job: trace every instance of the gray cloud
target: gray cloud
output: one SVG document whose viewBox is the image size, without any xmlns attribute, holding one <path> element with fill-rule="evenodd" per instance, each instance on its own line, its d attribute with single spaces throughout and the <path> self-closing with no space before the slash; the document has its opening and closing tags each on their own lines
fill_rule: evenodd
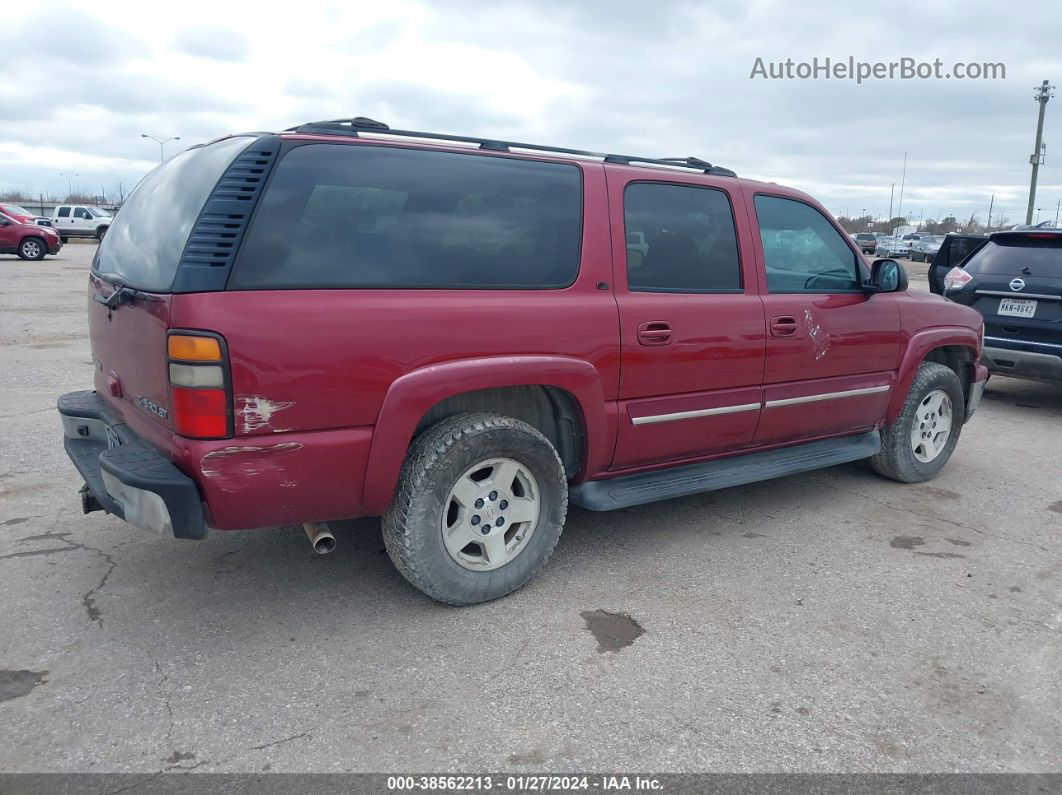
<svg viewBox="0 0 1062 795">
<path fill-rule="evenodd" d="M 147 47 L 137 38 L 76 7 L 52 5 L 36 11 L 21 20 L 6 20 L 4 32 L 0 32 L 0 50 L 4 57 L 38 70 L 42 80 L 47 79 L 49 71 L 56 63 L 66 63 L 89 69 L 100 66 L 113 66 L 140 56 L 147 52 Z"/>
<path fill-rule="evenodd" d="M 246 58 L 249 48 L 247 39 L 239 32 L 220 27 L 204 26 L 195 26 L 181 30 L 175 37 L 175 45 L 179 51 L 196 56 L 221 61 L 241 62 Z"/>
</svg>

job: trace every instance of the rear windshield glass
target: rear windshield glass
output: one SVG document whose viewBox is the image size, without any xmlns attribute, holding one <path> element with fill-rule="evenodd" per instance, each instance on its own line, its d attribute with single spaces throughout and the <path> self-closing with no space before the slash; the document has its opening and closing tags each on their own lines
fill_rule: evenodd
<svg viewBox="0 0 1062 795">
<path fill-rule="evenodd" d="M 1062 276 L 1062 235 L 1052 235 L 1048 237 L 1004 236 L 993 238 L 972 256 L 966 264 L 966 270 L 975 273 L 998 274 L 1017 274 L 1027 267 L 1032 273 L 1057 275 Z"/>
<path fill-rule="evenodd" d="M 166 292 L 171 288 L 179 261 L 189 235 L 211 191 L 233 159 L 255 139 L 248 136 L 239 136 L 182 152 L 146 175 L 130 195 L 112 221 L 97 254 L 94 269 L 111 279 L 132 287 L 151 292 Z"/>
<path fill-rule="evenodd" d="M 229 285 L 230 289 L 358 287 L 393 288 L 561 288 L 573 283 L 578 269 L 582 210 L 580 170 L 574 165 L 500 157 L 359 145 L 308 144 L 293 149 L 281 160 L 259 205 Z"/>
</svg>

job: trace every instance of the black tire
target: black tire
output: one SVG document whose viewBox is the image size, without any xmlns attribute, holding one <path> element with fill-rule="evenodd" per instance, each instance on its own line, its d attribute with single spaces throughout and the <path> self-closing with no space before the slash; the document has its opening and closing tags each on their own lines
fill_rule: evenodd
<svg viewBox="0 0 1062 795">
<path fill-rule="evenodd" d="M 98 241 L 102 241 L 107 233 L 108 227 L 106 226 L 99 226 L 95 232 L 95 236 Z"/>
<path fill-rule="evenodd" d="M 895 422 L 881 431 L 881 451 L 870 459 L 871 466 L 879 474 L 899 482 L 914 483 L 929 480 L 936 476 L 948 461 L 960 436 L 965 414 L 964 392 L 958 376 L 948 367 L 934 362 L 923 362 L 919 367 L 903 407 Z M 951 403 L 951 422 L 950 433 L 942 449 L 931 461 L 923 462 L 916 458 L 912 435 L 915 423 L 919 421 L 918 411 L 925 398 L 938 389 L 946 393 Z"/>
<path fill-rule="evenodd" d="M 556 450 L 545 436 L 525 422 L 499 414 L 479 412 L 459 414 L 442 420 L 419 435 L 411 445 L 402 468 L 396 494 L 381 523 L 386 550 L 400 573 L 413 585 L 434 600 L 460 606 L 486 602 L 512 593 L 528 582 L 547 563 L 562 533 L 567 507 L 567 484 L 564 469 Z M 445 546 L 443 538 L 444 512 L 450 490 L 470 468 L 492 457 L 507 457 L 529 470 L 538 485 L 539 517 L 524 547 L 500 568 L 476 572 L 459 564 Z"/>
<path fill-rule="evenodd" d="M 19 244 L 17 255 L 24 260 L 32 260 L 36 261 L 43 260 L 47 252 L 47 245 L 43 239 L 33 236 L 24 238 Z"/>
<path fill-rule="evenodd" d="M 67 237 L 61 237 L 61 241 L 64 245 L 68 243 L 69 242 L 69 238 Z"/>
</svg>

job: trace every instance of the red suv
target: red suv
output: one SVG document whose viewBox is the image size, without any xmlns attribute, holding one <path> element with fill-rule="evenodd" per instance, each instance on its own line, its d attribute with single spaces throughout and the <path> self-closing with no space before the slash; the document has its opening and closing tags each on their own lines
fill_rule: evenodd
<svg viewBox="0 0 1062 795">
<path fill-rule="evenodd" d="M 947 461 L 984 388 L 980 315 L 935 295 L 908 291 L 904 270 L 891 259 L 868 265 L 856 246 L 817 201 L 791 188 L 745 180 L 699 159 L 658 160 L 407 131 L 360 118 L 307 124 L 278 134 L 230 136 L 176 155 L 145 178 L 119 212 L 94 259 L 87 296 L 96 388 L 59 398 L 66 448 L 84 479 L 83 508 L 107 511 L 139 527 L 194 540 L 216 530 L 303 524 L 319 551 L 332 548 L 327 521 L 382 514 L 385 545 L 399 570 L 415 586 L 443 603 L 472 604 L 503 596 L 522 586 L 546 563 L 559 539 L 569 502 L 595 511 L 631 506 L 867 458 L 878 472 L 905 483 L 931 479 Z"/>
<path fill-rule="evenodd" d="M 15 254 L 26 260 L 41 260 L 47 255 L 57 255 L 63 245 L 59 236 L 52 228 L 37 225 L 31 221 L 25 222 L 4 213 L 0 213 L 0 253 Z"/>
</svg>

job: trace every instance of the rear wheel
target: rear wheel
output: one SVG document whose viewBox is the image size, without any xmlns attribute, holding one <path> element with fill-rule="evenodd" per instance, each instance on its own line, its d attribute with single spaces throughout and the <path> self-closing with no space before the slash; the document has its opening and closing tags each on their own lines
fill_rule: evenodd
<svg viewBox="0 0 1062 795">
<path fill-rule="evenodd" d="M 920 365 L 899 417 L 881 433 L 882 450 L 870 460 L 871 466 L 881 475 L 905 483 L 921 482 L 935 477 L 948 461 L 958 440 L 962 426 L 965 407 L 963 388 L 956 373 L 946 366 L 931 362 L 924 362 Z"/>
<path fill-rule="evenodd" d="M 20 244 L 18 250 L 19 257 L 26 260 L 42 260 L 45 256 L 47 252 L 47 247 L 42 239 L 34 237 L 26 237 Z"/>
<path fill-rule="evenodd" d="M 435 600 L 456 605 L 470 605 L 502 597 L 522 587 L 545 565 L 559 540 L 567 510 L 567 486 L 564 468 L 554 447 L 536 428 L 510 417 L 483 412 L 462 414 L 442 420 L 417 437 L 407 454 L 394 500 L 382 522 L 385 545 L 395 566 L 410 583 Z"/>
</svg>

